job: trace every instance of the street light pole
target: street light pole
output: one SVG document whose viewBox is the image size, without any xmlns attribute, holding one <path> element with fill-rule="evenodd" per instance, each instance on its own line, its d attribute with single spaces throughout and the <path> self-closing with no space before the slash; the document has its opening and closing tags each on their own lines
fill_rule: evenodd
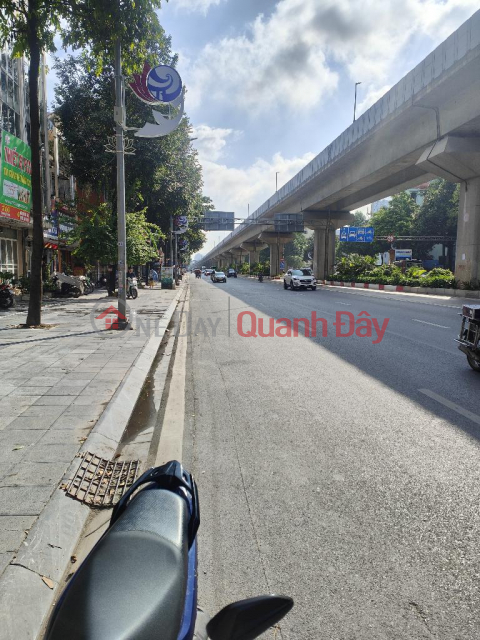
<svg viewBox="0 0 480 640">
<path fill-rule="evenodd" d="M 278 176 L 279 172 L 276 172 L 276 193 L 278 190 Z"/>
<path fill-rule="evenodd" d="M 118 327 L 124 329 L 127 324 L 126 295 L 125 279 L 126 277 L 126 228 L 125 205 L 125 166 L 123 125 L 125 120 L 124 94 L 123 79 L 121 65 L 121 42 L 118 38 L 115 45 L 115 79 L 116 101 L 114 113 L 116 125 L 116 146 L 117 168 L 117 218 L 118 240 L 117 268 L 118 284 Z"/>
<path fill-rule="evenodd" d="M 356 111 L 357 93 L 357 86 L 362 83 L 360 82 L 356 82 L 355 85 L 355 94 L 354 105 L 354 109 L 353 122 L 355 122 L 356 116 Z"/>
</svg>

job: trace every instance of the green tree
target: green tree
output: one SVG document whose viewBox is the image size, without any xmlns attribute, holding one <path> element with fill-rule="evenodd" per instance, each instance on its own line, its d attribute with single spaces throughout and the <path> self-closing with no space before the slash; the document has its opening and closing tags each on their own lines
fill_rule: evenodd
<svg viewBox="0 0 480 640">
<path fill-rule="evenodd" d="M 436 179 L 430 183 L 422 204 L 417 213 L 413 222 L 413 231 L 415 235 L 424 236 L 432 236 L 436 235 L 456 238 L 458 217 L 459 195 L 459 185 L 440 179 Z M 453 249 L 455 241 L 442 242 L 445 265 L 452 270 Z M 419 242 L 415 245 L 417 257 L 427 258 L 435 242 Z M 448 257 L 445 253 L 448 248 Z"/>
<path fill-rule="evenodd" d="M 74 244 L 73 253 L 88 265 L 92 265 L 99 261 L 106 263 L 115 263 L 117 254 L 117 235 L 116 218 L 110 205 L 103 204 L 81 217 L 77 225 L 69 235 L 69 243 Z M 132 265 L 142 265 L 147 262 L 158 258 L 158 243 L 164 236 L 158 226 L 148 222 L 144 211 L 126 213 L 127 243 L 127 262 Z"/>
<path fill-rule="evenodd" d="M 300 232 L 294 234 L 294 239 L 285 245 L 284 254 L 286 265 L 290 267 L 299 268 L 303 266 L 307 263 L 311 262 L 308 256 L 309 252 L 313 256 L 314 244 L 314 234 L 309 235 Z"/>
<path fill-rule="evenodd" d="M 414 220 L 419 208 L 411 196 L 406 191 L 393 196 L 388 208 L 383 207 L 372 215 L 370 219 L 370 226 L 374 227 L 375 233 L 375 237 L 391 235 L 395 237 L 413 235 L 413 226 Z M 390 242 L 377 240 L 372 243 L 371 248 L 374 253 L 385 252 L 390 248 Z M 406 244 L 401 242 L 396 245 L 398 246 Z"/>
<path fill-rule="evenodd" d="M 184 259 L 201 248 L 206 238 L 198 223 L 205 209 L 214 208 L 210 199 L 202 195 L 202 174 L 196 151 L 191 144 L 192 129 L 186 116 L 171 135 L 155 139 L 134 138 L 135 154 L 126 157 L 126 205 L 131 210 L 146 208 L 148 220 L 160 226 L 165 233 L 170 229 L 170 216 L 185 215 L 189 218 L 189 229 L 183 237 L 188 240 L 189 248 L 184 254 Z M 107 199 L 114 201 L 116 185 L 114 157 L 105 150 L 105 142 L 112 133 L 111 118 L 107 115 L 113 111 L 114 97 L 112 90 L 113 80 L 113 67 L 107 66 L 98 74 L 94 68 L 94 60 L 87 55 L 69 57 L 62 61 L 57 61 L 55 66 L 60 82 L 56 90 L 56 112 L 65 144 L 71 155 L 71 170 L 82 186 L 87 185 L 96 190 L 106 194 Z M 129 126 L 141 126 L 152 119 L 151 107 L 139 101 L 131 91 L 126 92 L 127 122 Z M 158 42 L 149 50 L 148 58 L 152 64 L 160 62 L 175 65 L 176 57 L 171 53 L 170 40 L 160 28 Z"/>
<path fill-rule="evenodd" d="M 33 237 L 30 298 L 26 325 L 41 325 L 43 234 L 43 220 L 40 163 L 40 122 L 38 88 L 40 57 L 42 50 L 55 51 L 54 37 L 59 33 L 65 46 L 90 49 L 97 71 L 114 59 L 114 47 L 119 39 L 123 47 L 125 71 L 131 71 L 139 66 L 144 58 L 146 47 L 158 30 L 159 24 L 155 9 L 160 8 L 160 0 L 121 0 L 117 3 L 110 0 L 77 0 L 73 3 L 66 0 L 2 0 L 2 10 L 0 14 L 0 47 L 14 41 L 13 54 L 29 56 L 29 94 L 32 174 L 32 203 Z"/>
</svg>

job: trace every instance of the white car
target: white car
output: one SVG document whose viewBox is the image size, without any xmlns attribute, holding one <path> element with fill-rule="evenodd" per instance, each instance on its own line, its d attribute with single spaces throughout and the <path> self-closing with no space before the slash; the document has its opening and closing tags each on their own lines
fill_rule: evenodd
<svg viewBox="0 0 480 640">
<path fill-rule="evenodd" d="M 311 288 L 312 290 L 316 290 L 316 281 L 310 269 L 289 269 L 284 277 L 284 289 L 289 288 L 293 290 L 297 290 L 303 288 Z"/>
</svg>

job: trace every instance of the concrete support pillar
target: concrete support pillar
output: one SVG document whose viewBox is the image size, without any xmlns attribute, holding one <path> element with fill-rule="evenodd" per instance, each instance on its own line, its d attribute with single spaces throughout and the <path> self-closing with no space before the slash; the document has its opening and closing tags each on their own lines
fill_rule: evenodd
<svg viewBox="0 0 480 640">
<path fill-rule="evenodd" d="M 457 279 L 463 282 L 468 282 L 472 280 L 480 281 L 480 177 L 468 180 L 466 184 L 462 183 L 460 188 L 459 211 L 457 230 L 457 240 L 455 274 Z"/>
<path fill-rule="evenodd" d="M 255 240 L 242 243 L 241 248 L 248 254 L 249 264 L 251 265 L 260 261 L 260 251 L 268 246 L 267 244 L 256 239 Z"/>
<path fill-rule="evenodd" d="M 472 136 L 466 137 L 458 137 L 449 135 L 436 141 L 431 147 L 426 149 L 416 164 L 426 172 L 430 172 L 449 181 L 459 182 L 461 186 L 458 217 L 455 274 L 456 278 L 462 282 L 467 282 L 480 279 L 480 138 Z"/>
<path fill-rule="evenodd" d="M 326 227 L 318 227 L 314 229 L 314 273 L 317 279 L 324 279 L 332 273 L 335 261 L 335 235 L 336 227 L 332 227 L 328 228 Z"/>
<path fill-rule="evenodd" d="M 273 244 L 269 244 L 270 256 L 270 276 L 274 276 L 279 275 L 280 271 L 280 252 L 283 246 L 279 244 L 275 243 Z"/>
<path fill-rule="evenodd" d="M 231 263 L 237 266 L 242 263 L 242 257 L 244 253 L 244 251 L 240 248 L 236 248 L 231 250 L 232 259 Z"/>
<path fill-rule="evenodd" d="M 263 232 L 260 236 L 261 240 L 267 243 L 270 249 L 270 276 L 274 277 L 280 274 L 280 261 L 283 257 L 284 251 L 284 245 L 292 240 L 293 240 L 293 234 L 281 234 L 273 232 Z"/>
<path fill-rule="evenodd" d="M 250 265 L 254 264 L 259 262 L 260 256 L 260 250 L 256 251 L 250 251 L 249 254 L 249 261 Z"/>
<path fill-rule="evenodd" d="M 315 277 L 320 280 L 326 279 L 326 277 L 332 274 L 335 262 L 335 245 L 336 229 L 353 222 L 354 217 L 349 211 L 305 211 L 304 216 L 305 226 L 314 230 L 314 255 L 313 264 Z"/>
</svg>

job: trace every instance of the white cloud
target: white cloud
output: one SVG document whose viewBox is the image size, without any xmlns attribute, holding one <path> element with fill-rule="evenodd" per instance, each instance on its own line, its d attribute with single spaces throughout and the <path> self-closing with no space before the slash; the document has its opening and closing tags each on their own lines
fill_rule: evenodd
<svg viewBox="0 0 480 640">
<path fill-rule="evenodd" d="M 190 13 L 196 12 L 200 12 L 206 14 L 211 6 L 215 6 L 219 4 L 225 0 L 175 0 L 175 6 L 174 4 L 176 10 L 182 10 L 186 11 Z"/>
<path fill-rule="evenodd" d="M 346 72 L 352 80 L 362 80 L 368 93 L 377 93 L 390 79 L 392 68 L 400 62 L 407 46 L 416 36 L 429 37 L 433 45 L 438 44 L 471 15 L 478 5 L 478 0 L 385 0 L 362 0 L 322 0 L 280 0 L 270 16 L 259 15 L 239 37 L 226 37 L 217 42 L 207 44 L 188 70 L 190 95 L 190 108 L 217 103 L 234 105 L 250 112 L 269 111 L 273 106 L 297 111 L 312 108 L 327 99 L 337 86 L 339 73 Z"/>
<path fill-rule="evenodd" d="M 307 153 L 301 157 L 287 158 L 283 157 L 281 153 L 275 153 L 270 160 L 258 158 L 251 165 L 244 168 L 234 168 L 205 158 L 203 150 L 199 148 L 199 158 L 203 167 L 204 193 L 210 197 L 214 203 L 215 209 L 225 211 L 234 211 L 237 217 L 242 218 L 247 217 L 249 204 L 251 213 L 270 197 L 275 190 L 275 184 L 276 172 L 279 172 L 278 183 L 279 188 L 299 171 L 314 157 L 314 153 Z M 201 250 L 204 254 L 213 249 L 215 243 L 219 241 L 228 234 L 224 232 L 208 232 L 207 241 Z"/>
<path fill-rule="evenodd" d="M 234 142 L 242 136 L 242 132 L 233 129 L 217 128 L 211 127 L 204 124 L 192 128 L 192 136 L 196 138 L 195 146 L 199 152 L 199 157 L 211 161 L 216 161 L 223 157 L 228 138 L 230 142 Z"/>
<path fill-rule="evenodd" d="M 203 167 L 204 193 L 212 199 L 216 209 L 235 212 L 238 217 L 247 217 L 249 204 L 251 213 L 270 197 L 275 190 L 276 171 L 278 174 L 278 184 L 279 188 L 290 179 L 299 171 L 314 157 L 314 153 L 308 153 L 300 157 L 284 158 L 281 153 L 276 153 L 269 161 L 258 157 L 251 165 L 244 168 L 236 168 L 206 159 L 200 152 L 200 161 Z"/>
</svg>

